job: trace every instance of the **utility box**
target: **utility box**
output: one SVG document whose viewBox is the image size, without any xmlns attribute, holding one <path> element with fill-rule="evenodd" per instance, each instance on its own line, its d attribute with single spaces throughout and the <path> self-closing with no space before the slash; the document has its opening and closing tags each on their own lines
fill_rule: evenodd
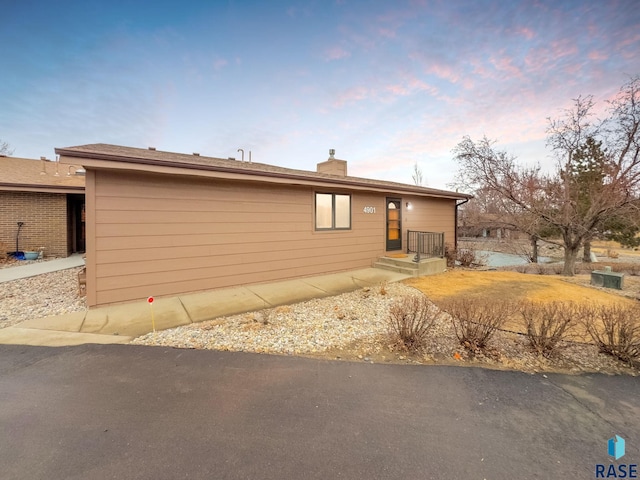
<svg viewBox="0 0 640 480">
<path fill-rule="evenodd" d="M 624 277 L 623 273 L 612 272 L 611 267 L 605 267 L 605 270 L 601 271 L 593 271 L 591 274 L 591 285 L 607 288 L 611 288 L 621 290 L 623 289 Z"/>
</svg>

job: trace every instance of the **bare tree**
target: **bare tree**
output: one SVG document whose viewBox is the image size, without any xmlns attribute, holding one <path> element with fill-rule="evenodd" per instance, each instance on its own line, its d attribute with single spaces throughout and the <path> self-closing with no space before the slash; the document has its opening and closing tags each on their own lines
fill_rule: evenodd
<svg viewBox="0 0 640 480">
<path fill-rule="evenodd" d="M 419 167 L 417 161 L 414 165 L 412 176 L 413 181 L 416 186 L 423 186 L 424 179 L 423 178 L 423 174 L 421 168 Z"/>
<path fill-rule="evenodd" d="M 10 156 L 12 155 L 14 150 L 12 150 L 10 144 L 0 139 L 0 155 L 3 156 Z"/>
<path fill-rule="evenodd" d="M 579 97 L 560 119 L 549 120 L 548 143 L 556 155 L 557 162 L 556 169 L 550 173 L 541 172 L 540 166 L 524 166 L 517 163 L 514 156 L 494 148 L 494 143 L 485 137 L 477 143 L 466 137 L 453 150 L 460 167 L 458 184 L 474 189 L 482 187 L 496 193 L 506 219 L 531 236 L 538 235 L 541 228 L 557 232 L 560 239 L 546 239 L 565 248 L 563 275 L 573 275 L 578 252 L 583 242 L 606 218 L 624 211 L 632 205 L 640 192 L 640 76 L 623 85 L 615 99 L 609 102 L 608 117 L 598 122 L 591 121 L 594 104 L 592 97 Z M 570 172 L 574 171 L 576 151 L 591 137 L 602 142 L 606 156 L 601 188 L 590 189 L 588 203 L 579 202 L 579 184 Z"/>
<path fill-rule="evenodd" d="M 508 249 L 512 254 L 517 255 L 532 263 L 538 263 L 538 240 L 548 234 L 539 220 L 532 216 L 520 212 L 513 214 L 505 206 L 502 197 L 492 190 L 482 187 L 475 190 L 473 201 L 466 204 L 460 209 L 459 216 L 461 231 L 473 236 L 478 235 L 485 229 L 494 229 L 499 228 L 505 230 L 505 235 L 509 235 L 509 231 L 529 232 L 530 247 L 517 241 L 509 242 L 502 247 Z"/>
</svg>

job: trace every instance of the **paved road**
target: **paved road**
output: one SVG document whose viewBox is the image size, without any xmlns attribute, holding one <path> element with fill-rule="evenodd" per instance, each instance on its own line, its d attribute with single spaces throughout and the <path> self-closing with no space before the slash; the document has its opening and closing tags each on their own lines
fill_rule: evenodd
<svg viewBox="0 0 640 480">
<path fill-rule="evenodd" d="M 118 345 L 90 345 L 57 348 L 2 345 L 0 349 L 0 476 L 4 479 L 336 479 L 509 479 L 594 478 L 595 463 L 608 463 L 606 440 L 616 433 L 627 440 L 627 463 L 640 463 L 640 381 L 634 377 L 533 375 L 468 368 L 361 364 L 275 356 Z"/>
</svg>

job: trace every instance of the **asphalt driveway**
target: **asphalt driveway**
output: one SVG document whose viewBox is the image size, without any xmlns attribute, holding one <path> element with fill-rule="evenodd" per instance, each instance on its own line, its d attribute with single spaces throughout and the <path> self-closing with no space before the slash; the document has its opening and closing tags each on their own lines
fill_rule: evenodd
<svg viewBox="0 0 640 480">
<path fill-rule="evenodd" d="M 56 348 L 1 345 L 0 350 L 0 467 L 2 479 L 237 479 L 463 479 L 594 478 L 595 463 L 609 463 L 606 441 L 616 433 L 626 439 L 626 456 L 617 462 L 640 463 L 640 381 L 634 377 L 534 375 L 471 368 L 365 364 L 276 356 L 119 345 L 89 345 Z"/>
</svg>

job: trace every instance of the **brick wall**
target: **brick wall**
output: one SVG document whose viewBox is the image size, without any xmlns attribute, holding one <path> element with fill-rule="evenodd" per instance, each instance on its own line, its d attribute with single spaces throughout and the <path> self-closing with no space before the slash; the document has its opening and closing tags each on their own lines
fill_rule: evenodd
<svg viewBox="0 0 640 480">
<path fill-rule="evenodd" d="M 16 246 L 17 222 L 22 221 L 24 225 L 20 231 L 19 248 L 23 251 L 45 246 L 44 255 L 49 256 L 67 257 L 68 253 L 67 212 L 67 198 L 65 194 L 26 192 L 16 192 L 0 191 L 0 243 L 5 243 L 10 251 L 14 251 Z"/>
</svg>

